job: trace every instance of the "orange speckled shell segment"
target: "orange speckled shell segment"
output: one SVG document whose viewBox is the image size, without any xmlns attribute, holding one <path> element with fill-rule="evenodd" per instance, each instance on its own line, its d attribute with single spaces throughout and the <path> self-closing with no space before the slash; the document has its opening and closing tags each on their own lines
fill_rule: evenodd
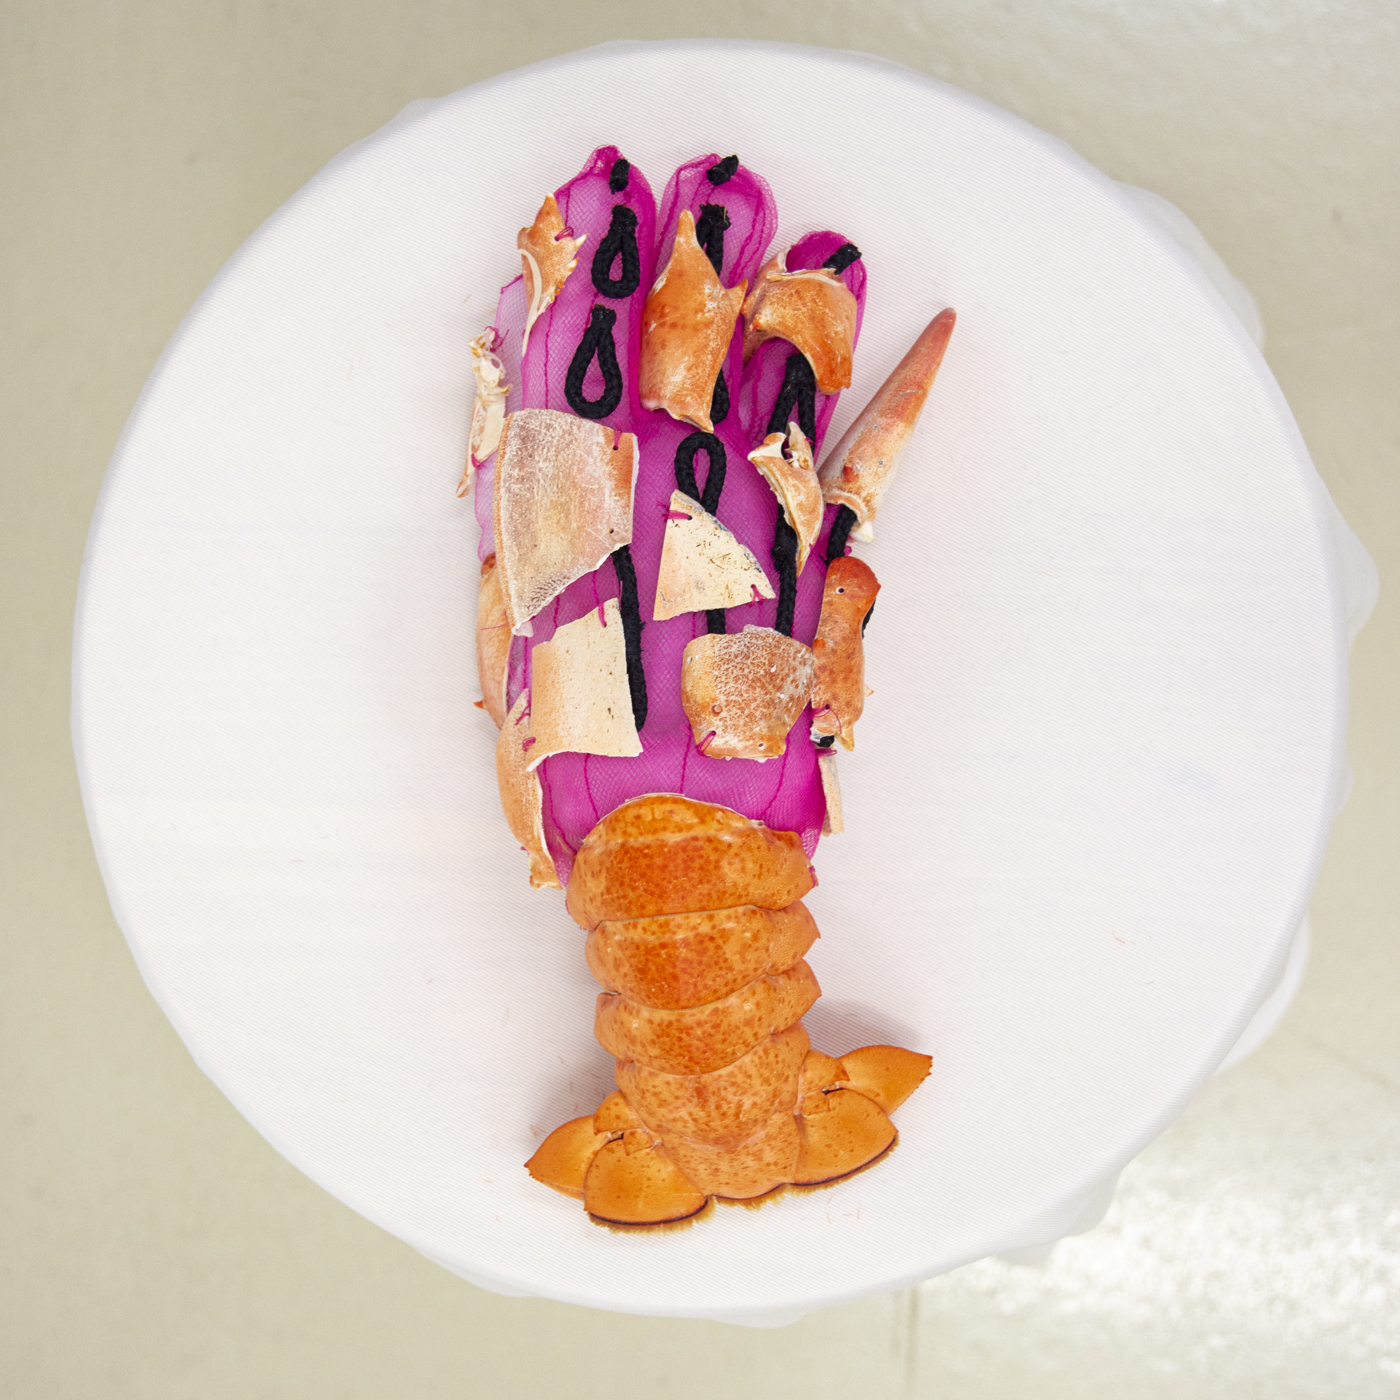
<svg viewBox="0 0 1400 1400">
<path fill-rule="evenodd" d="M 800 901 L 782 910 L 767 910 L 752 905 L 599 924 L 589 935 L 586 952 L 590 969 L 600 983 L 651 1007 L 673 1010 L 699 1006 L 724 997 L 763 975 L 785 971 L 803 958 L 819 934 L 810 912 Z"/>
<path fill-rule="evenodd" d="M 567 908 L 577 923 L 589 930 L 605 920 L 628 920 L 673 913 L 688 913 L 751 904 L 782 910 L 805 895 L 815 884 L 798 834 L 775 831 L 732 810 L 672 794 L 650 794 L 624 804 L 596 825 L 578 852 L 568 885 Z"/>
</svg>

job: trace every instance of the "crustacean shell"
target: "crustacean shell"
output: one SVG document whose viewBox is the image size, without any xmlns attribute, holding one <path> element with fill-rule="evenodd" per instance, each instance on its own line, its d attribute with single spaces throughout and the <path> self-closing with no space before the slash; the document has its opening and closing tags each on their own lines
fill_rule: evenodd
<svg viewBox="0 0 1400 1400">
<path fill-rule="evenodd" d="M 914 428 L 940 366 L 956 320 L 955 311 L 946 308 L 933 319 L 848 430 L 823 461 L 819 471 L 825 501 L 848 507 L 857 515 L 851 537 L 867 543 L 873 538 L 872 523 Z"/>
<path fill-rule="evenodd" d="M 505 817 L 510 830 L 526 851 L 530 861 L 530 884 L 536 888 L 562 888 L 544 837 L 542 817 L 542 792 L 539 778 L 529 767 L 529 751 L 532 746 L 529 720 L 530 692 L 526 690 L 520 694 L 501 728 L 496 747 L 496 763 L 499 791 Z"/>
<path fill-rule="evenodd" d="M 681 683 L 682 703 L 698 747 L 711 758 L 764 761 L 783 755 L 788 734 L 806 705 L 814 678 L 813 654 L 806 645 L 769 628 L 749 625 L 740 634 L 705 634 L 688 643 L 683 655 Z"/>
<path fill-rule="evenodd" d="M 456 494 L 462 498 L 470 494 L 476 471 L 497 449 L 505 417 L 505 402 L 511 386 L 503 383 L 504 366 L 493 350 L 497 342 L 495 329 L 489 329 L 470 343 L 476 389 L 470 430 L 468 458 Z"/>
<path fill-rule="evenodd" d="M 650 794 L 625 803 L 598 822 L 580 849 L 569 881 L 566 904 L 573 919 L 589 931 L 603 922 L 724 909 L 751 903 L 779 911 L 801 899 L 814 886 L 811 870 L 799 838 L 792 832 L 777 832 L 730 809 L 673 794 Z"/>
<path fill-rule="evenodd" d="M 762 268 L 742 308 L 744 327 L 743 359 L 747 362 L 759 345 L 772 338 L 786 339 L 806 356 L 821 392 L 829 395 L 850 386 L 858 303 L 844 281 L 825 267 L 788 273 L 784 253 L 779 253 Z"/>
<path fill-rule="evenodd" d="M 520 230 L 517 238 L 527 299 L 527 310 L 521 345 L 522 353 L 527 344 L 531 327 L 553 301 L 567 278 L 577 266 L 577 254 L 587 236 L 573 239 L 568 234 L 554 195 L 548 194 L 533 224 Z"/>
<path fill-rule="evenodd" d="M 818 756 L 818 761 L 826 807 L 822 830 L 824 835 L 839 834 L 845 830 L 838 771 L 835 752 L 823 749 Z"/>
<path fill-rule="evenodd" d="M 479 587 L 476 641 L 478 672 L 483 694 L 482 705 L 499 729 L 505 721 L 507 710 L 507 674 L 512 633 L 506 616 L 496 555 L 492 554 L 482 563 Z"/>
<path fill-rule="evenodd" d="M 676 1009 L 654 1008 L 613 991 L 602 992 L 597 1001 L 594 1035 L 605 1050 L 622 1060 L 634 1060 L 647 1068 L 670 1074 L 695 1075 L 717 1070 L 745 1055 L 763 1039 L 796 1023 L 821 995 L 816 979 L 806 961 L 784 972 L 764 975 L 724 997 L 695 1007 Z"/>
<path fill-rule="evenodd" d="M 557 629 L 550 641 L 536 646 L 532 654 L 532 734 L 538 741 L 528 759 L 532 770 L 554 753 L 573 752 L 629 757 L 642 753 L 642 746 L 634 721 L 628 678 L 624 636 L 618 600 L 609 599 L 597 609 Z"/>
<path fill-rule="evenodd" d="M 824 505 L 820 483 L 815 472 L 811 447 L 798 424 L 794 421 L 789 423 L 786 439 L 782 433 L 770 433 L 761 445 L 748 454 L 748 458 L 772 488 L 781 505 L 786 519 L 799 539 L 796 572 L 799 577 L 823 523 Z"/>
<path fill-rule="evenodd" d="M 723 525 L 688 496 L 678 490 L 672 494 L 662 548 L 653 613 L 654 620 L 665 620 L 687 612 L 724 609 L 775 596 L 766 575 L 752 553 Z"/>
<path fill-rule="evenodd" d="M 863 711 L 867 690 L 864 677 L 863 624 L 875 602 L 880 586 L 871 568 L 853 555 L 834 560 L 828 567 L 818 628 L 812 648 L 815 660 L 815 678 L 811 695 L 813 714 L 812 739 L 835 736 L 847 751 L 854 749 L 854 726 Z"/>
<path fill-rule="evenodd" d="M 820 990 L 801 957 L 817 936 L 810 915 L 797 900 L 813 883 L 799 839 L 724 808 L 669 794 L 653 794 L 628 801 L 598 823 L 582 845 L 568 885 L 569 912 L 590 931 L 588 961 L 608 990 L 599 999 L 598 1034 L 616 1057 L 617 1090 L 592 1115 L 560 1125 L 526 1164 L 534 1178 L 582 1200 L 593 1219 L 614 1226 L 667 1225 L 694 1218 L 710 1197 L 751 1202 L 787 1184 L 822 1184 L 861 1170 L 886 1152 L 896 1137 L 884 1105 L 895 1106 L 929 1073 L 930 1057 L 889 1047 L 866 1047 L 842 1061 L 813 1050 L 799 1018 Z"/>
<path fill-rule="evenodd" d="M 590 932 L 585 949 L 589 967 L 598 982 L 653 1008 L 680 1009 L 703 1005 L 726 996 L 762 976 L 787 971 L 803 958 L 819 935 L 810 912 L 800 901 L 776 911 L 752 905 L 600 923 Z"/>
<path fill-rule="evenodd" d="M 744 298 L 745 282 L 726 290 L 696 239 L 694 217 L 687 209 L 680 216 L 671 259 L 648 295 L 643 315 L 643 337 L 639 373 L 641 402 L 645 408 L 663 411 L 708 433 L 714 429 L 709 414 L 717 377 L 730 344 Z"/>
<path fill-rule="evenodd" d="M 529 619 L 574 581 L 597 568 L 616 550 L 631 540 L 636 437 L 572 414 L 546 409 L 521 409 L 506 417 L 495 468 L 494 529 L 505 611 L 515 635 L 530 635 Z"/>
</svg>

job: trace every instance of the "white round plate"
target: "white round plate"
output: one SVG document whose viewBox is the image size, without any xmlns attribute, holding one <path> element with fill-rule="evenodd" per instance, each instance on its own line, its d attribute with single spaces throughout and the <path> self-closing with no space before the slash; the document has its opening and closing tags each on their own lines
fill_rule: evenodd
<svg viewBox="0 0 1400 1400">
<path fill-rule="evenodd" d="M 149 985 L 201 1066 L 276 1148 L 345 1203 L 482 1286 L 632 1312 L 763 1321 L 906 1284 L 1032 1239 L 1038 1221 L 1120 1167 L 1167 1125 L 1226 1052 L 1267 990 L 1307 902 L 1334 806 L 1345 706 L 1345 639 L 1320 483 L 1266 365 L 1222 301 L 1109 180 L 1045 135 L 969 96 L 875 59 L 781 46 L 700 42 L 608 46 L 504 76 L 415 110 L 336 160 L 249 239 L 192 311 L 153 375 L 114 458 L 89 540 L 76 645 L 75 735 L 90 825 L 115 911 Z M 514 233 L 599 144 L 617 143 L 660 191 L 676 165 L 706 151 L 736 151 L 774 187 L 783 245 L 812 228 L 840 229 L 864 249 L 871 289 L 855 380 L 832 427 L 832 443 L 935 310 L 954 304 L 959 328 L 866 556 L 885 585 L 867 646 L 871 698 L 856 754 L 841 757 L 848 832 L 821 844 L 811 905 L 825 934 L 811 957 L 826 994 L 807 1021 L 816 1046 L 834 1053 L 887 1038 L 934 1055 L 932 1077 L 898 1113 L 899 1148 L 877 1168 L 831 1190 L 718 1213 L 681 1234 L 615 1235 L 521 1168 L 547 1130 L 594 1107 L 610 1087 L 610 1062 L 590 1037 L 595 990 L 558 892 L 534 892 L 497 807 L 491 721 L 474 708 L 476 528 L 469 503 L 455 499 L 470 411 L 468 341 L 491 320 L 498 288 L 518 272 Z"/>
</svg>

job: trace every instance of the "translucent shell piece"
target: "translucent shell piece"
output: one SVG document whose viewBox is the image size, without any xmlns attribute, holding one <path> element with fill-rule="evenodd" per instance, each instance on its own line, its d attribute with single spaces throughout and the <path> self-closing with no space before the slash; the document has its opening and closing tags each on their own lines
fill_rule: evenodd
<svg viewBox="0 0 1400 1400">
<path fill-rule="evenodd" d="M 828 567 L 819 622 L 812 649 L 815 660 L 815 678 L 811 695 L 813 712 L 812 739 L 834 735 L 848 752 L 854 748 L 854 725 L 862 713 L 867 691 L 865 687 L 862 626 L 881 587 L 872 570 L 862 560 L 849 556 L 835 559 Z"/>
<path fill-rule="evenodd" d="M 527 300 L 527 310 L 521 345 L 522 354 L 527 344 L 531 326 L 553 301 L 567 278 L 577 266 L 577 254 L 587 236 L 574 239 L 568 235 L 554 195 L 548 194 L 533 224 L 519 231 L 517 242 L 521 254 L 523 275 Z"/>
<path fill-rule="evenodd" d="M 496 761 L 499 792 L 506 821 L 512 833 L 525 849 L 530 859 L 530 884 L 536 888 L 562 888 L 545 842 L 542 819 L 542 790 L 538 776 L 529 767 L 529 750 L 532 746 L 529 720 L 530 692 L 526 689 L 520 695 L 502 727 L 497 742 Z"/>
<path fill-rule="evenodd" d="M 687 612 L 728 608 L 776 597 L 766 575 L 752 553 L 695 501 L 678 490 L 672 494 L 663 542 L 653 614 L 654 620 L 665 620 Z"/>
<path fill-rule="evenodd" d="M 505 417 L 505 401 L 511 387 L 502 382 L 504 371 L 503 363 L 493 351 L 496 340 L 495 329 L 489 329 L 470 343 L 476 388 L 471 424 L 467 463 L 456 493 L 460 498 L 469 495 L 473 485 L 476 470 L 497 450 Z"/>
<path fill-rule="evenodd" d="M 830 395 L 850 386 L 858 304 L 844 280 L 825 267 L 788 273 L 785 263 L 786 253 L 779 253 L 762 268 L 742 309 L 745 324 L 743 356 L 746 363 L 760 344 L 773 337 L 787 340 L 804 354 L 813 369 L 819 391 Z"/>
<path fill-rule="evenodd" d="M 748 454 L 749 459 L 772 488 L 782 507 L 786 520 L 798 537 L 796 572 L 800 576 L 822 524 L 825 504 L 822 498 L 821 486 L 815 471 L 811 447 L 798 424 L 790 421 L 786 440 L 781 433 L 769 434 L 761 445 Z M 789 451 L 784 453 L 785 442 Z"/>
<path fill-rule="evenodd" d="M 775 630 L 749 625 L 739 634 L 705 634 L 688 643 L 683 656 L 681 684 L 683 706 L 697 745 L 708 757 L 765 761 L 784 754 L 787 735 L 807 704 L 815 674 L 813 652 L 804 644 Z"/>
<path fill-rule="evenodd" d="M 499 729 L 504 723 L 507 711 L 507 674 L 512 633 L 506 617 L 496 554 L 491 554 L 482 564 L 479 588 L 476 641 L 478 672 L 483 695 L 482 705 Z"/>
<path fill-rule="evenodd" d="M 693 214 L 686 209 L 680 216 L 671 259 L 648 295 L 643 314 L 643 335 L 639 373 L 641 402 L 646 409 L 663 411 L 708 433 L 714 429 L 709 415 L 716 379 L 731 341 L 744 300 L 745 282 L 726 290 L 696 239 Z"/>
<path fill-rule="evenodd" d="M 942 361 L 956 318 L 955 311 L 946 308 L 931 322 L 838 443 L 826 456 L 818 472 L 826 502 L 850 507 L 858 519 L 851 537 L 866 543 L 873 539 L 872 523 L 909 440 Z"/>
<path fill-rule="evenodd" d="M 506 616 L 515 635 L 530 635 L 529 619 L 575 580 L 599 567 L 614 551 L 631 541 L 633 492 L 637 456 L 635 436 L 568 413 L 547 409 L 523 409 L 506 416 L 495 469 L 494 532 Z"/>
<path fill-rule="evenodd" d="M 575 621 L 559 627 L 550 641 L 534 646 L 532 653 L 532 685 L 531 732 L 536 741 L 526 766 L 532 770 L 554 753 L 573 752 L 626 757 L 637 757 L 643 750 L 633 717 L 623 628 L 618 600 L 612 599 Z"/>
</svg>

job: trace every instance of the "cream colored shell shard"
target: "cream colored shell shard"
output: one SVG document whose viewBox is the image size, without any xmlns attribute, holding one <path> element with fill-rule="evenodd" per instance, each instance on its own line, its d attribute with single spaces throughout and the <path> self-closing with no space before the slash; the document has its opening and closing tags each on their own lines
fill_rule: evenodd
<svg viewBox="0 0 1400 1400">
<path fill-rule="evenodd" d="M 532 734 L 537 741 L 527 765 L 532 771 L 551 754 L 569 752 L 631 757 L 643 751 L 633 718 L 624 636 L 618 600 L 612 599 L 582 617 L 557 629 L 551 641 L 534 646 L 530 657 L 534 701 L 531 714 Z"/>
<path fill-rule="evenodd" d="M 682 701 L 697 746 L 709 757 L 763 761 L 783 755 L 787 736 L 808 702 L 816 671 L 811 648 L 774 630 L 748 625 L 740 634 L 708 634 L 695 638 L 684 650 L 681 681 Z"/>
<path fill-rule="evenodd" d="M 749 458 L 779 498 L 786 520 L 798 537 L 797 574 L 801 574 L 822 523 L 825 505 L 815 469 L 810 445 L 796 422 L 789 422 L 788 429 L 789 456 L 784 454 L 784 436 L 780 433 L 769 434 L 761 445 L 749 454 Z"/>
<path fill-rule="evenodd" d="M 504 367 L 491 348 L 495 341 L 495 329 L 489 329 L 470 343 L 476 389 L 471 424 L 467 462 L 456 493 L 460 498 L 470 495 L 476 471 L 497 449 L 505 416 L 505 401 L 511 386 L 501 383 Z"/>
<path fill-rule="evenodd" d="M 515 635 L 530 635 L 529 620 L 574 580 L 598 568 L 614 551 L 631 540 L 636 437 L 568 413 L 546 409 L 523 409 L 506 416 L 495 469 L 494 529 L 506 614 Z"/>
<path fill-rule="evenodd" d="M 819 471 L 825 502 L 848 506 L 858 518 L 851 537 L 867 543 L 873 538 L 872 524 L 936 376 L 956 320 L 955 312 L 948 308 L 933 319 L 850 428 L 824 460 Z"/>
<path fill-rule="evenodd" d="M 496 557 L 493 553 L 482 565 L 479 588 L 476 645 L 479 679 L 483 695 L 482 705 L 499 729 L 506 719 L 507 675 L 511 642 L 511 632 L 505 614 Z"/>
<path fill-rule="evenodd" d="M 693 216 L 687 209 L 680 216 L 671 259 L 648 295 L 643 314 L 643 334 L 639 370 L 639 391 L 644 408 L 663 411 L 708 433 L 714 429 L 709 414 L 717 377 L 729 347 L 743 303 L 746 282 L 726 290 L 697 241 Z"/>
<path fill-rule="evenodd" d="M 536 888 L 562 888 L 545 842 L 542 820 L 542 788 L 538 777 L 529 767 L 531 743 L 530 693 L 527 689 L 520 695 L 501 728 L 496 747 L 496 765 L 501 803 L 510 830 L 525 849 L 530 859 L 530 884 Z"/>
<path fill-rule="evenodd" d="M 517 242 L 520 251 L 527 302 L 527 311 L 521 346 L 523 355 L 533 323 L 553 301 L 567 278 L 577 265 L 577 253 L 587 237 L 573 239 L 565 232 L 565 225 L 553 194 L 548 194 L 533 224 L 519 231 Z"/>
<path fill-rule="evenodd" d="M 822 828 L 823 835 L 839 834 L 844 831 L 844 824 L 836 754 L 829 749 L 818 749 L 818 765 L 825 801 L 825 812 Z"/>
<path fill-rule="evenodd" d="M 776 597 L 766 575 L 752 553 L 695 501 L 678 490 L 673 493 L 664 534 L 653 616 L 658 621 L 695 611 L 729 608 L 752 602 L 757 597 L 770 600 Z"/>
<path fill-rule="evenodd" d="M 760 344 L 773 337 L 787 340 L 804 354 L 812 368 L 820 392 L 830 394 L 850 386 L 858 303 L 842 278 L 825 268 L 787 272 L 784 253 L 779 253 L 762 268 L 742 309 L 745 324 L 743 354 L 746 363 Z"/>
</svg>

